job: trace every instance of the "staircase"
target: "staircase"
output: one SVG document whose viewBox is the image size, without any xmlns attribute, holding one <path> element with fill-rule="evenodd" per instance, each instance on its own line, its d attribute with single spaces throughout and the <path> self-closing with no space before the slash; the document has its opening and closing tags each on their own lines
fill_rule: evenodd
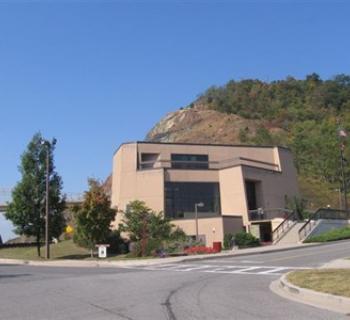
<svg viewBox="0 0 350 320">
<path fill-rule="evenodd" d="M 295 222 L 293 226 L 286 232 L 285 231 L 284 235 L 279 238 L 275 243 L 282 244 L 295 244 L 299 242 L 299 230 L 304 224 L 304 222 Z"/>
</svg>

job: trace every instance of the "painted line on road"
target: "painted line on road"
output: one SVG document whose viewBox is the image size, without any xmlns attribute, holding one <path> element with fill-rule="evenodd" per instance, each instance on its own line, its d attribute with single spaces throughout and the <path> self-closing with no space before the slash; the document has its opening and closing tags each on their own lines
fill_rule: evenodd
<svg viewBox="0 0 350 320">
<path fill-rule="evenodd" d="M 277 272 L 287 270 L 289 270 L 288 268 L 284 267 L 281 267 L 277 268 L 269 270 L 262 272 L 260 273 L 265 275 L 268 274 L 281 274 Z"/>
</svg>

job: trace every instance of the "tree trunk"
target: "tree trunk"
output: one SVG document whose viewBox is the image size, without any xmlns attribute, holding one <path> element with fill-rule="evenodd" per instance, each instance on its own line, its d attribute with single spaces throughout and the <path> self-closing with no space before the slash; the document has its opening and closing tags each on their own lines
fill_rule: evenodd
<svg viewBox="0 0 350 320">
<path fill-rule="evenodd" d="M 93 249 L 91 247 L 90 252 L 91 258 L 95 257 L 93 255 Z"/>
</svg>

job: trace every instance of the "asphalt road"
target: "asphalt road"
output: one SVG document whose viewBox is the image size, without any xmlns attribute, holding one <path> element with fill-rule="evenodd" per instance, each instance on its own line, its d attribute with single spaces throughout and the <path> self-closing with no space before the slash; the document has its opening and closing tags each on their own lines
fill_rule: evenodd
<svg viewBox="0 0 350 320">
<path fill-rule="evenodd" d="M 269 290 L 269 284 L 283 273 L 296 268 L 306 268 L 318 266 L 333 259 L 350 256 L 350 242 L 341 242 L 318 247 L 301 249 L 284 252 L 200 261 L 147 268 L 143 267 L 130 269 L 66 268 L 0 265 L 0 320 L 65 320 L 70 319 L 105 320 L 109 319 L 148 320 L 168 319 L 172 320 L 203 319 L 211 320 L 222 319 L 246 320 L 257 319 L 288 319 L 301 320 L 326 319 L 333 320 L 350 319 L 349 317 L 308 306 L 281 298 Z"/>
</svg>

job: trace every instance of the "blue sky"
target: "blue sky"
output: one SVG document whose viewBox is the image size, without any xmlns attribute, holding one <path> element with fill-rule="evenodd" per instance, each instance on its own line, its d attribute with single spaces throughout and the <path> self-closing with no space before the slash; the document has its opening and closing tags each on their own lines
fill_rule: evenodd
<svg viewBox="0 0 350 320">
<path fill-rule="evenodd" d="M 350 73 L 349 44 L 350 18 L 350 4 L 345 1 L 148 1 L 0 1 L 0 187 L 13 187 L 20 177 L 17 168 L 20 156 L 34 133 L 40 130 L 46 138 L 57 137 L 56 164 L 58 172 L 63 176 L 65 192 L 79 192 L 85 190 L 87 177 L 105 178 L 111 171 L 113 151 L 124 141 L 142 140 L 150 128 L 166 113 L 188 104 L 211 85 L 223 84 L 230 79 L 257 78 L 270 81 L 291 75 L 301 79 L 308 73 L 316 72 L 326 78 L 338 73 Z"/>
</svg>

